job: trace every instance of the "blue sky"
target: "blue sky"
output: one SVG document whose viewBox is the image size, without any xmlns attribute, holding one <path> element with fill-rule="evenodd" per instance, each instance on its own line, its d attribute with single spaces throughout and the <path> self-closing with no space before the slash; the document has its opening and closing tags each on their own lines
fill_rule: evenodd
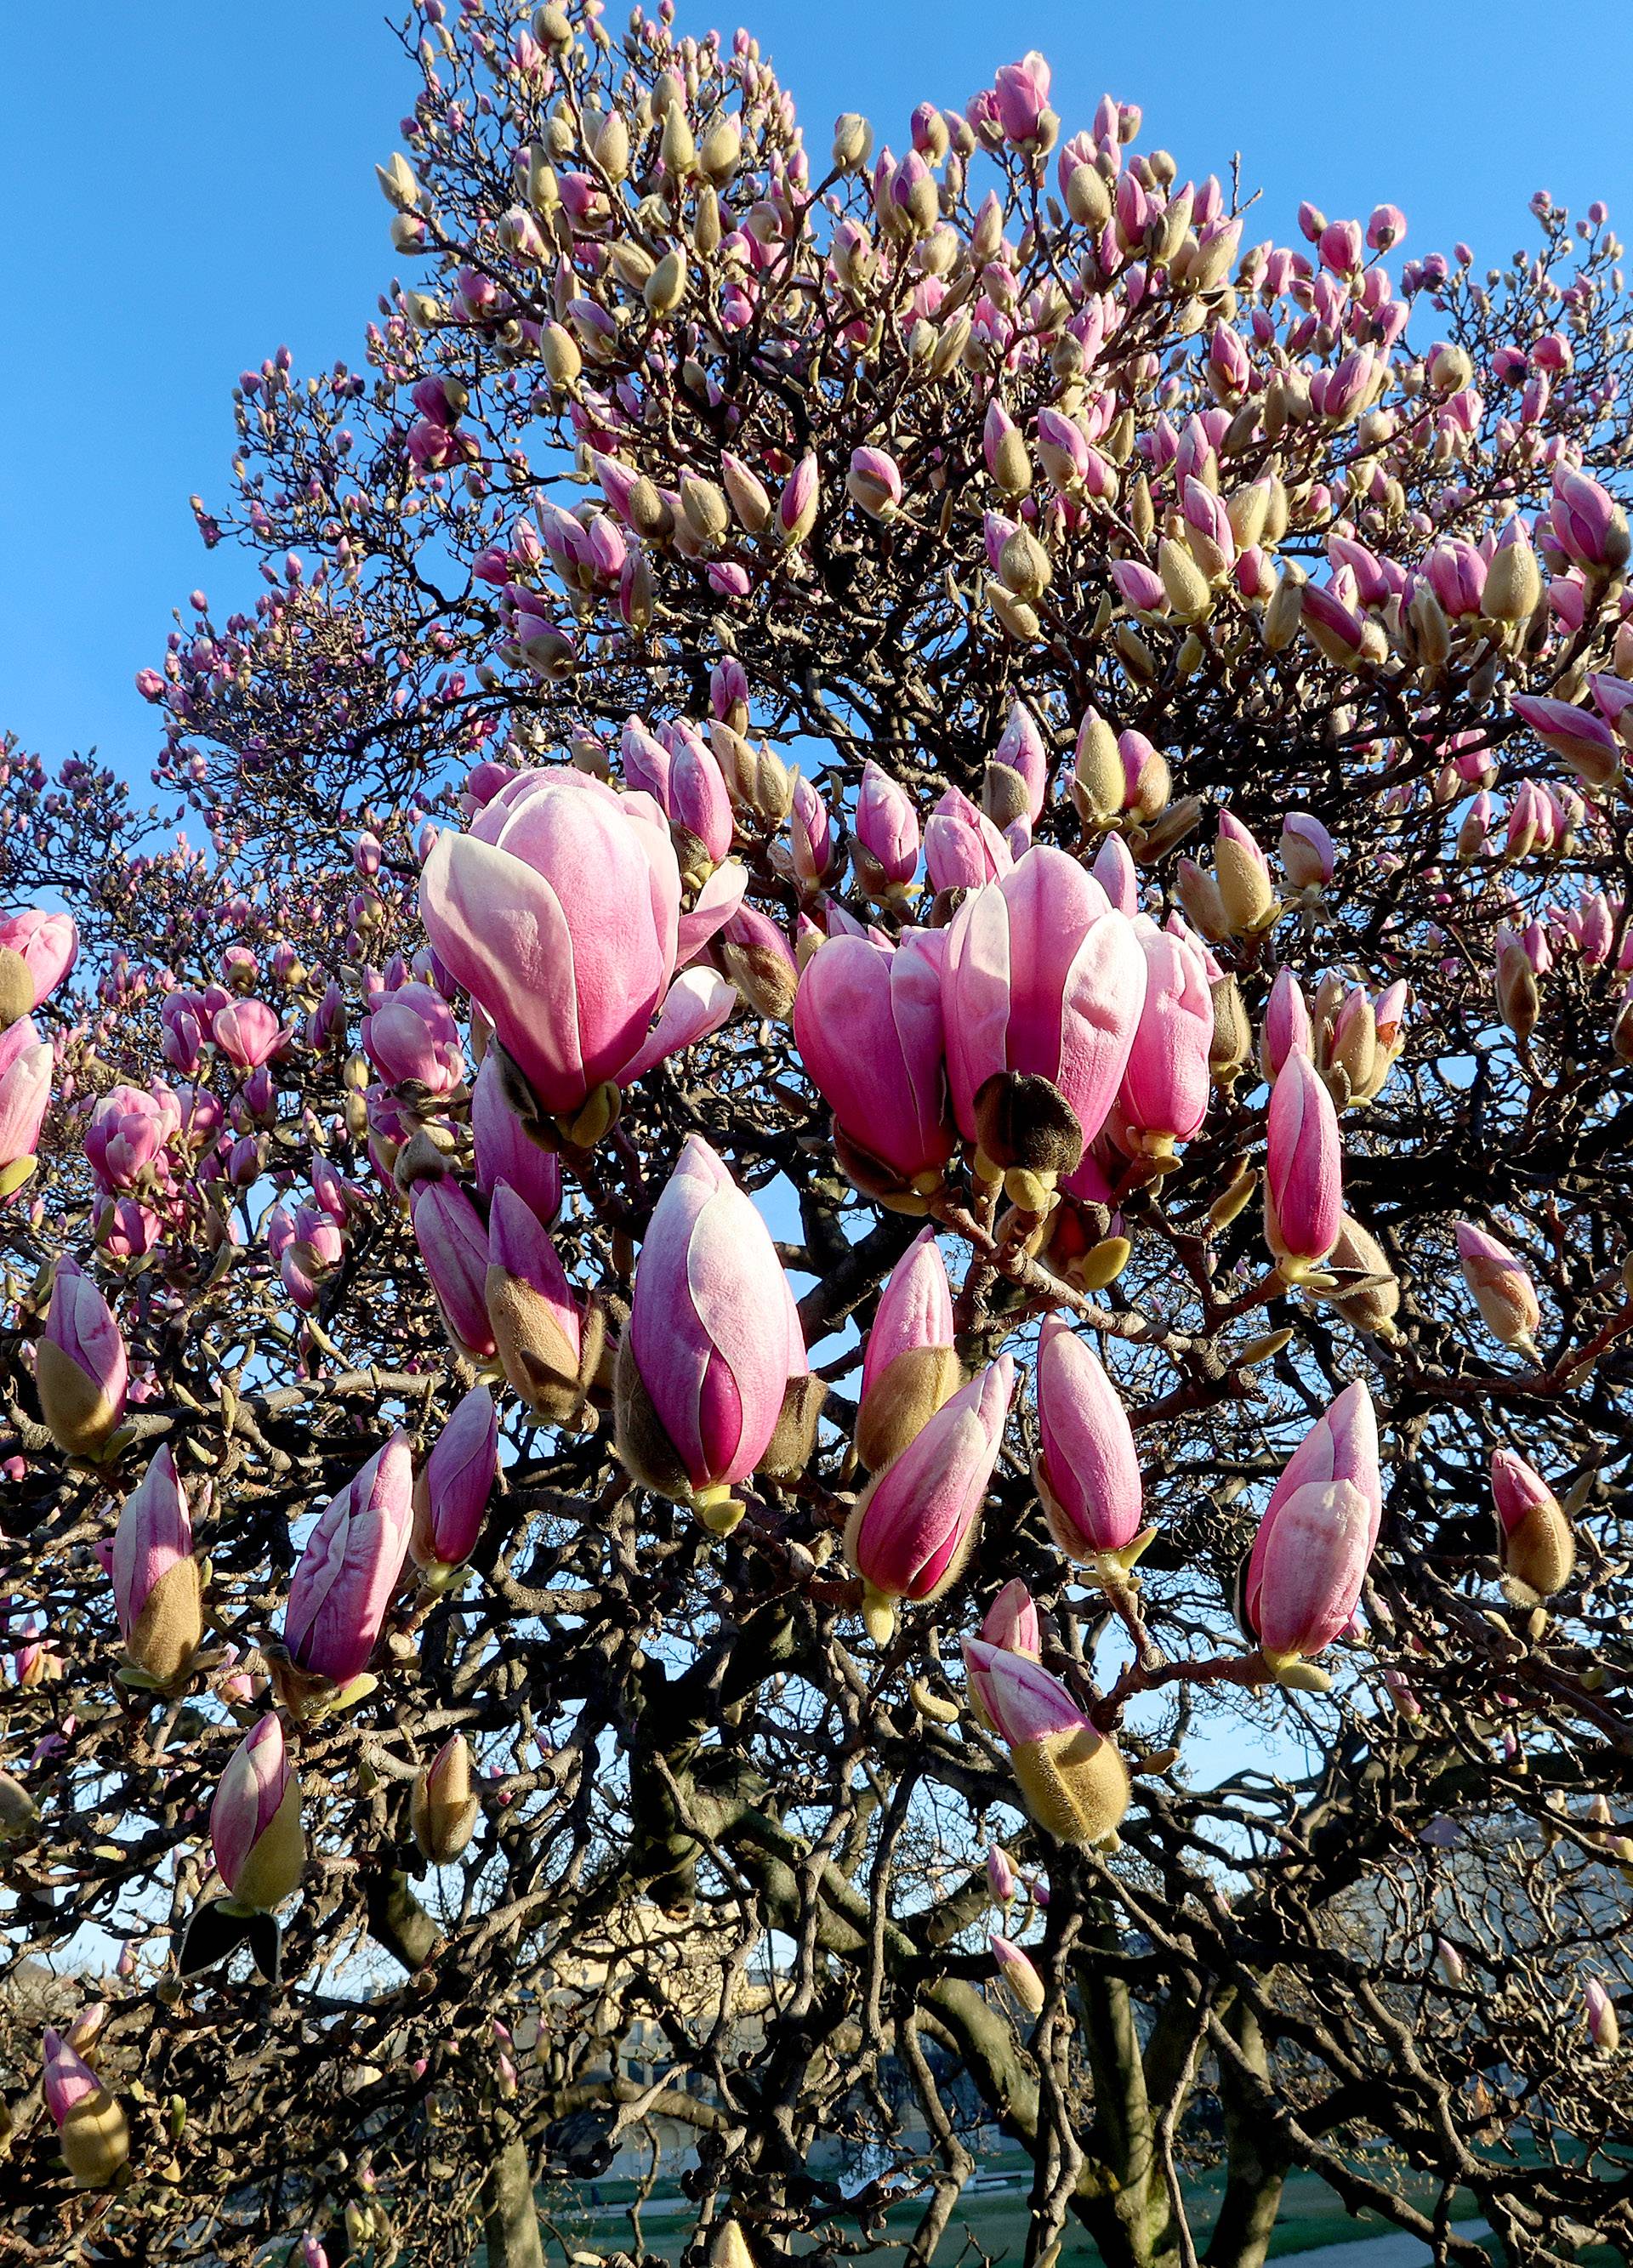
<svg viewBox="0 0 1633 2268">
<path fill-rule="evenodd" d="M 254 595 L 249 576 L 198 546 L 187 497 L 225 497 L 232 438 L 228 392 L 238 371 L 287 341 L 302 369 L 351 357 L 392 263 L 373 163 L 388 153 L 413 82 L 376 0 L 283 0 L 273 9 L 228 0 L 88 0 L 66 36 L 58 10 L 13 10 L 5 40 L 13 101 L 0 146 L 0 199 L 16 254 L 0 350 L 7 443 L 0 451 L 0 720 L 52 760 L 93 744 L 126 775 L 144 780 L 157 736 L 130 679 L 162 646 L 171 609 L 200 584 L 218 603 Z M 1497 0 L 1437 0 L 1375 14 L 1314 0 L 1250 11 L 1175 0 L 1157 11 L 1040 0 L 1003 9 L 937 0 L 761 0 L 751 21 L 821 145 L 839 109 L 861 108 L 900 147 L 910 107 L 921 97 L 958 105 L 1003 62 L 1035 44 L 1054 62 L 1056 105 L 1068 129 L 1084 122 L 1102 91 L 1145 106 L 1145 144 L 1169 147 L 1185 173 L 1224 168 L 1239 148 L 1246 181 L 1264 188 L 1262 230 L 1285 237 L 1302 195 L 1338 217 L 1387 198 L 1404 206 L 1417 252 L 1468 239 L 1482 261 L 1506 257 L 1526 235 L 1526 197 L 1541 184 L 1577 210 L 1603 195 L 1618 225 L 1633 229 L 1633 144 L 1624 111 L 1633 72 L 1633 9 L 1596 10 L 1589 48 L 1576 13 Z M 738 19 L 682 0 L 683 28 L 731 30 Z"/>
</svg>

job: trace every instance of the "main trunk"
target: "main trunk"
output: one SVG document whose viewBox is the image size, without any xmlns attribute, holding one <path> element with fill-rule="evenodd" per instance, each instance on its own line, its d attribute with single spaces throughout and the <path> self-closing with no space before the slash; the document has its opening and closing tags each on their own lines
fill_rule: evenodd
<svg viewBox="0 0 1633 2268">
<path fill-rule="evenodd" d="M 543 2268 L 544 2257 L 535 2200 L 530 2159 L 526 2144 L 518 2133 L 503 2141 L 491 2163 L 484 2183 L 482 2205 L 487 2268 Z"/>
</svg>

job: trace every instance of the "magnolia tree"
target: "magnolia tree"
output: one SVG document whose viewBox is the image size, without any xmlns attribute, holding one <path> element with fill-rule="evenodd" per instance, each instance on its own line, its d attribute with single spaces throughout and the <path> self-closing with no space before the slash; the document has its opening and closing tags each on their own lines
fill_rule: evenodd
<svg viewBox="0 0 1633 2268">
<path fill-rule="evenodd" d="M 1068 134 L 1032 55 L 957 112 L 923 104 L 885 144 L 856 114 L 812 144 L 758 46 L 571 6 L 423 0 L 403 41 L 424 81 L 381 178 L 403 274 L 381 301 L 364 367 L 299 378 L 282 351 L 239 381 L 233 500 L 198 525 L 265 580 L 255 605 L 219 616 L 199 592 L 140 688 L 162 721 L 171 848 L 96 768 L 7 756 L 0 1005 L 5 1644 L 0 2029 L 6 2223 L 29 2261 L 442 2259 L 540 2260 L 556 2182 L 596 2175 L 661 2120 L 692 2137 L 693 2257 L 867 2250 L 903 2205 L 913 2268 L 946 2233 L 983 2126 L 1031 2160 L 1027 2268 L 1085 2228 L 1111 2268 L 1260 2263 L 1294 2169 L 1472 2262 L 1451 2207 L 1467 2191 L 1514 2263 L 1633 2240 L 1625 1881 L 1633 1871 L 1631 902 L 1629 308 L 1607 219 L 1533 198 L 1529 248 L 1482 274 L 1467 248 L 1406 259 L 1395 207 L 1260 239 L 1250 197 L 1142 143 L 1139 110 L 1108 99 Z"/>
</svg>

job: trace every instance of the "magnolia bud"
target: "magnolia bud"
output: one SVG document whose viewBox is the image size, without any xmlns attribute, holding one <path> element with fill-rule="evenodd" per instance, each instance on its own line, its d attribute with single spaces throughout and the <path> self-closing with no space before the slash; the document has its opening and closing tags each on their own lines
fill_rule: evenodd
<svg viewBox="0 0 1633 2268">
<path fill-rule="evenodd" d="M 674 247 L 660 261 L 643 287 L 642 297 L 647 311 L 654 319 L 661 320 L 671 313 L 679 306 L 686 293 L 688 271 L 684 254 L 679 247 Z"/>
<path fill-rule="evenodd" d="M 1175 539 L 1164 538 L 1159 542 L 1157 564 L 1159 576 L 1174 615 L 1184 623 L 1201 620 L 1212 608 L 1213 597 L 1207 577 L 1188 549 Z"/>
<path fill-rule="evenodd" d="M 1522 519 L 1517 515 L 1509 521 L 1488 569 L 1481 602 L 1481 614 L 1488 620 L 1498 622 L 1528 623 L 1543 599 L 1541 571 Z"/>
<path fill-rule="evenodd" d="M 1104 718 L 1092 710 L 1086 713 L 1078 731 L 1071 797 L 1084 827 L 1097 829 L 1108 826 L 1123 809 L 1127 790 L 1127 774 L 1116 735 Z"/>
<path fill-rule="evenodd" d="M 552 385 L 561 388 L 568 387 L 577 381 L 582 372 L 582 356 L 576 342 L 570 332 L 561 324 L 553 322 L 543 327 L 541 337 L 541 357 Z"/>
<path fill-rule="evenodd" d="M 1277 586 L 1266 608 L 1262 634 L 1266 646 L 1273 652 L 1283 651 L 1297 634 L 1302 618 L 1304 589 L 1307 578 L 1303 570 L 1290 560 L 1284 564 Z"/>
<path fill-rule="evenodd" d="M 846 171 L 855 171 L 868 163 L 873 150 L 873 131 L 867 119 L 857 114 L 843 114 L 836 122 L 831 154 L 834 166 Z"/>
<path fill-rule="evenodd" d="M 410 1796 L 410 1822 L 416 1842 L 426 1861 L 438 1866 L 450 1864 L 469 1845 L 479 1815 L 479 1804 L 470 1787 L 470 1751 L 462 1734 L 456 1733 L 416 1775 Z"/>
<path fill-rule="evenodd" d="M 62 2154 L 77 2184 L 83 2189 L 109 2187 L 126 2164 L 129 2151 L 129 2130 L 122 2109 L 70 2043 L 53 2029 L 45 2032 L 43 2092 L 46 2105 L 57 2128 Z"/>
</svg>

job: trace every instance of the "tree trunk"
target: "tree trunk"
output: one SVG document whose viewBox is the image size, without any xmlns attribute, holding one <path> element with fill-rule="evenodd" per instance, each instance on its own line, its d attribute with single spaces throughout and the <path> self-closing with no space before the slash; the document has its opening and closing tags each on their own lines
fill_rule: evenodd
<svg viewBox="0 0 1633 2268">
<path fill-rule="evenodd" d="M 530 2155 L 521 2135 L 513 2132 L 501 2142 L 484 2180 L 482 2205 L 487 2268 L 544 2268 L 544 2257 L 534 2194 Z"/>
<path fill-rule="evenodd" d="M 1226 2052 L 1218 2057 L 1218 2091 L 1223 2117 L 1227 2153 L 1227 2185 L 1206 2256 L 1208 2268 L 1261 2268 L 1279 2209 L 1289 2161 L 1279 2144 L 1279 2135 Z M 1226 2018 L 1226 2027 L 1251 2068 L 1269 2083 L 1268 2061 L 1257 2018 L 1238 2001 Z"/>
<path fill-rule="evenodd" d="M 1091 1938 L 1076 1966 L 1083 2038 L 1093 2078 L 1093 2117 L 1084 2142 L 1098 2179 L 1080 2184 L 1078 2213 L 1092 2234 L 1108 2268 L 1180 2268 L 1179 2239 L 1163 2167 L 1132 1998 L 1124 1982 L 1096 1962 L 1097 1940 Z M 1100 1950 L 1115 1945 L 1115 1931 L 1104 1918 L 1096 1937 Z"/>
<path fill-rule="evenodd" d="M 1179 2241 L 1164 2185 L 1160 2193 L 1146 2183 L 1125 2191 L 1080 2200 L 1076 2211 L 1099 2251 L 1105 2268 L 1183 2268 Z"/>
</svg>

